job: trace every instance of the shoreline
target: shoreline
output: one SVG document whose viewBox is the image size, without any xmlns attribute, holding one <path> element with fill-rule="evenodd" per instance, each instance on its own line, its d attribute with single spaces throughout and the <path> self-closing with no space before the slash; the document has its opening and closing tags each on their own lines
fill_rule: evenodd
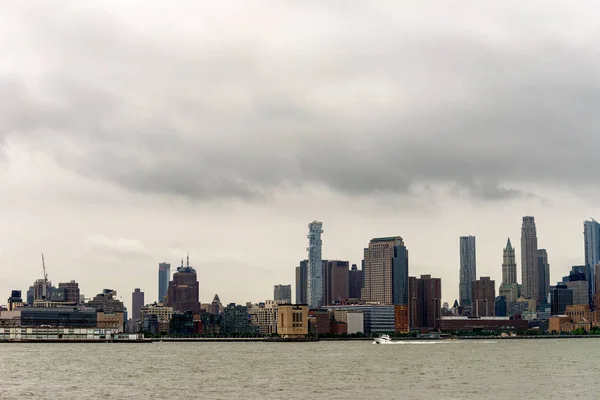
<svg viewBox="0 0 600 400">
<path fill-rule="evenodd" d="M 123 339 L 18 339 L 0 340 L 0 344 L 7 343 L 112 343 L 125 343 L 130 344 L 153 343 L 183 343 L 187 342 L 194 343 L 272 343 L 296 343 L 319 342 L 332 342 L 341 341 L 345 342 L 354 341 L 373 341 L 373 338 L 314 338 L 309 338 L 148 338 L 131 340 Z M 392 339 L 393 342 L 408 341 L 419 341 L 417 342 L 428 341 L 495 340 L 540 340 L 563 339 L 600 339 L 600 335 L 576 335 L 572 336 L 562 335 L 554 336 L 510 336 L 506 337 L 492 336 L 472 336 L 458 337 L 450 339 L 428 338 L 396 338 Z"/>
</svg>

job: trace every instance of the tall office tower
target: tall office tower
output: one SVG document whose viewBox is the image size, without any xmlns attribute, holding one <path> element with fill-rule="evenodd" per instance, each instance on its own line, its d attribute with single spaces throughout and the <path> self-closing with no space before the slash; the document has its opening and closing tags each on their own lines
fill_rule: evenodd
<svg viewBox="0 0 600 400">
<path fill-rule="evenodd" d="M 438 320 L 441 316 L 441 278 L 432 278 L 431 275 L 421 275 L 420 279 L 415 277 L 409 277 L 409 314 L 410 328 L 417 328 L 436 329 Z"/>
<path fill-rule="evenodd" d="M 352 268 L 349 272 L 349 292 L 348 297 L 351 299 L 360 299 L 361 295 L 362 283 L 362 270 L 358 270 L 357 265 L 352 263 Z"/>
<path fill-rule="evenodd" d="M 182 259 L 181 265 L 174 274 L 172 280 L 169 284 L 167 294 L 167 306 L 173 307 L 173 311 L 180 312 L 184 312 L 189 311 L 199 313 L 200 311 L 199 294 L 199 283 L 197 279 L 197 275 L 196 270 L 189 265 L 189 257 L 188 255 L 186 264 L 184 267 Z"/>
<path fill-rule="evenodd" d="M 589 221 L 584 221 L 584 236 L 585 264 L 588 270 L 587 276 L 590 286 L 589 290 L 590 304 L 593 304 L 593 299 L 596 292 L 600 290 L 597 285 L 596 265 L 600 265 L 600 223 L 593 219 Z"/>
<path fill-rule="evenodd" d="M 537 256 L 537 238 L 536 227 L 534 217 L 530 216 L 523 217 L 521 235 L 521 257 L 522 279 L 522 296 L 529 299 L 539 299 L 539 272 Z"/>
<path fill-rule="evenodd" d="M 274 301 L 280 301 L 282 302 L 291 304 L 291 285 L 274 285 Z"/>
<path fill-rule="evenodd" d="M 560 283 L 550 289 L 551 303 L 551 315 L 564 315 L 566 310 L 566 306 L 573 305 L 573 290 L 568 288 L 567 285 Z"/>
<path fill-rule="evenodd" d="M 296 282 L 295 286 L 296 304 L 307 304 L 307 291 L 308 269 L 308 260 L 304 260 L 300 262 L 299 267 L 296 267 Z"/>
<path fill-rule="evenodd" d="M 158 279 L 158 302 L 164 302 L 167 294 L 169 285 L 170 277 L 170 270 L 171 264 L 164 262 L 159 264 Z"/>
<path fill-rule="evenodd" d="M 476 279 L 476 241 L 475 236 L 462 236 L 460 239 L 460 268 L 459 291 L 459 302 L 462 307 L 470 307 L 472 304 L 472 291 L 473 283 Z"/>
<path fill-rule="evenodd" d="M 480 317 L 489 317 L 495 315 L 495 281 L 490 279 L 490 277 L 481 277 L 480 280 L 476 280 L 473 285 L 473 293 L 472 297 L 473 301 L 473 316 Z"/>
<path fill-rule="evenodd" d="M 548 257 L 546 249 L 538 249 L 537 253 L 538 269 L 538 277 L 539 303 L 547 303 L 550 289 L 550 267 L 548 261 Z"/>
<path fill-rule="evenodd" d="M 515 255 L 515 251 L 510 242 L 510 238 L 508 238 L 506 246 L 503 251 L 502 277 L 502 284 L 517 284 L 517 269 Z"/>
<path fill-rule="evenodd" d="M 323 280 L 324 284 L 323 297 L 323 305 L 329 305 L 338 304 L 343 301 L 347 300 L 349 297 L 349 261 L 328 260 L 323 262 Z"/>
<path fill-rule="evenodd" d="M 309 240 L 309 246 L 307 247 L 308 255 L 307 291 L 307 303 L 310 308 L 319 308 L 323 303 L 323 287 L 322 264 L 322 245 L 321 234 L 323 233 L 322 226 L 322 222 L 318 221 L 314 221 L 308 225 L 309 231 L 307 237 Z"/>
<path fill-rule="evenodd" d="M 63 292 L 64 301 L 69 303 L 80 304 L 80 290 L 78 286 L 78 283 L 73 280 L 69 281 L 71 282 L 59 283 L 58 289 Z"/>
<path fill-rule="evenodd" d="M 138 288 L 136 288 L 132 294 L 132 317 L 133 321 L 141 320 L 141 310 L 144 305 L 144 292 L 143 292 Z"/>
<path fill-rule="evenodd" d="M 364 249 L 363 282 L 363 287 L 361 291 L 361 299 L 366 302 L 377 302 L 385 304 L 404 305 L 408 305 L 408 251 L 401 237 L 397 236 L 393 237 L 375 238 L 370 241 L 369 247 Z"/>
</svg>

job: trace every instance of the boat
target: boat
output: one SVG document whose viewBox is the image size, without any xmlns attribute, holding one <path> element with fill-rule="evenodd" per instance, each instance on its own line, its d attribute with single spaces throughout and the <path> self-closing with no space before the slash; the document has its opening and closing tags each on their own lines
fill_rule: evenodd
<svg viewBox="0 0 600 400">
<path fill-rule="evenodd" d="M 392 340 L 390 336 L 385 334 L 384 334 L 379 337 L 374 339 L 373 345 L 374 344 L 385 344 L 392 343 Z"/>
</svg>

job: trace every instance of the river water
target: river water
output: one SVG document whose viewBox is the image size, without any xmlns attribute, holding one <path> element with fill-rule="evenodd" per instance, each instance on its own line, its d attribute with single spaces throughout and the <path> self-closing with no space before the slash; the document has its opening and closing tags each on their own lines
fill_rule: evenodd
<svg viewBox="0 0 600 400">
<path fill-rule="evenodd" d="M 600 399 L 600 339 L 526 340 L 411 342 L 376 346 L 369 342 L 262 343 L 44 344 L 0 344 L 0 399 L 85 399 L 100 398 L 123 399 L 453 399 L 509 399 L 513 398 L 558 399 L 571 398 Z"/>
</svg>

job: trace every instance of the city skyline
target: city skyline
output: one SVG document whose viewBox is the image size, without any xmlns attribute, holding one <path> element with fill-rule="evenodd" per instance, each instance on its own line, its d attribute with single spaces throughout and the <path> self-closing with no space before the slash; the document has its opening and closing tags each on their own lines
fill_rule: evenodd
<svg viewBox="0 0 600 400">
<path fill-rule="evenodd" d="M 194 256 L 204 302 L 216 293 L 229 302 L 257 301 L 270 295 L 274 283 L 293 283 L 292 267 L 305 257 L 307 222 L 317 219 L 325 223 L 323 258 L 360 264 L 363 248 L 370 238 L 401 235 L 410 251 L 410 275 L 432 274 L 444 281 L 443 299 L 451 304 L 458 295 L 457 237 L 468 233 L 477 236 L 478 274 L 500 281 L 500 250 L 509 236 L 519 251 L 519 220 L 526 215 L 535 215 L 541 247 L 547 248 L 553 284 L 574 265 L 584 265 L 582 221 L 597 214 L 596 196 L 598 176 L 594 173 L 600 139 L 594 104 L 600 73 L 593 2 L 586 7 L 509 1 L 490 7 L 475 1 L 451 11 L 424 2 L 348 5 L 313 3 L 298 7 L 284 1 L 276 5 L 260 1 L 178 7 L 157 3 L 141 9 L 122 2 L 102 2 L 86 8 L 76 3 L 37 5 L 32 13 L 19 2 L 3 3 L 0 24 L 2 67 L 0 71 L 0 182 L 1 192 L 0 291 L 25 288 L 41 275 L 38 254 L 46 252 L 49 277 L 54 282 L 77 280 L 87 297 L 108 285 L 124 295 L 139 286 L 149 299 L 156 296 L 156 264 L 165 260 L 175 267 L 188 250 Z M 240 23 L 240 15 L 258 23 Z"/>
</svg>

